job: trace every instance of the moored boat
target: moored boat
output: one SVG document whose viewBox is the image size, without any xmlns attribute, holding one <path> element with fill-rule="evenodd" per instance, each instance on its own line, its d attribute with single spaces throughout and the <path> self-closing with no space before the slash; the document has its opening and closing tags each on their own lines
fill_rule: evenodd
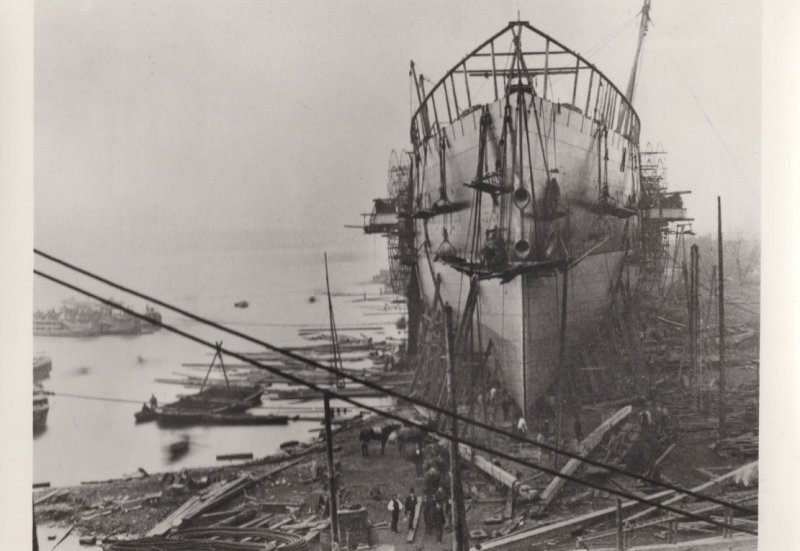
<svg viewBox="0 0 800 551">
<path fill-rule="evenodd" d="M 63 302 L 61 308 L 35 312 L 33 318 L 33 334 L 37 336 L 47 336 L 90 337 L 104 335 L 136 335 L 153 332 L 160 328 L 161 314 L 156 310 L 148 305 L 143 315 L 147 320 L 151 320 L 156 323 L 151 323 L 140 318 L 106 304 L 92 301 L 81 301 L 70 299 Z"/>
<path fill-rule="evenodd" d="M 33 392 L 33 431 L 35 435 L 43 431 L 46 427 L 50 407 L 48 397 L 43 390 L 35 388 Z"/>
<path fill-rule="evenodd" d="M 265 415 L 261 417 L 242 415 L 249 409 L 261 403 L 262 388 L 258 386 L 216 386 L 208 387 L 195 394 L 180 397 L 177 401 L 161 406 L 153 398 L 134 414 L 136 423 L 140 423 L 155 420 L 160 424 L 167 425 L 208 424 L 278 424 L 280 420 L 272 422 Z"/>
<path fill-rule="evenodd" d="M 33 376 L 34 384 L 44 379 L 48 378 L 52 369 L 52 361 L 50 357 L 46 356 L 37 356 L 33 358 Z"/>
</svg>

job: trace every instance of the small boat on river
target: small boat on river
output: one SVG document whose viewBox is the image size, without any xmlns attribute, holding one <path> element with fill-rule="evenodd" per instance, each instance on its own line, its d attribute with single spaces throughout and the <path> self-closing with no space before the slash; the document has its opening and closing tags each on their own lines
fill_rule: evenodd
<svg viewBox="0 0 800 551">
<path fill-rule="evenodd" d="M 188 435 L 183 435 L 180 440 L 175 441 L 167 446 L 167 452 L 169 456 L 172 461 L 176 460 L 187 453 L 189 450 L 190 444 L 190 440 Z"/>
<path fill-rule="evenodd" d="M 35 435 L 43 431 L 46 427 L 47 419 L 49 411 L 49 402 L 47 396 L 44 390 L 40 388 L 34 388 L 33 395 L 33 400 L 32 404 L 33 408 L 33 431 Z"/>
</svg>

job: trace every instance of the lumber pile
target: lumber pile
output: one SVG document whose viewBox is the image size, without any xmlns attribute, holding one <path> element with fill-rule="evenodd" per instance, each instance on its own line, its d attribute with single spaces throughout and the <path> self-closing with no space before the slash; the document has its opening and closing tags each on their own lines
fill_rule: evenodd
<svg viewBox="0 0 800 551">
<path fill-rule="evenodd" d="M 161 536 L 176 528 L 180 527 L 183 523 L 194 518 L 200 514 L 222 503 L 246 488 L 252 480 L 251 475 L 247 473 L 240 476 L 229 482 L 217 482 L 201 493 L 192 497 L 172 513 L 147 532 L 147 536 Z"/>
</svg>

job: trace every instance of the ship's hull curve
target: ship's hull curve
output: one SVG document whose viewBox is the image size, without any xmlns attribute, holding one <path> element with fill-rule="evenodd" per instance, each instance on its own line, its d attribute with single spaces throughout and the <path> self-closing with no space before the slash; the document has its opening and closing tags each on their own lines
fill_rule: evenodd
<svg viewBox="0 0 800 551">
<path fill-rule="evenodd" d="M 635 143 L 577 111 L 537 98 L 537 110 L 532 109 L 526 137 L 522 137 L 523 154 L 519 155 L 520 134 L 511 129 L 503 140 L 502 123 L 506 100 L 502 99 L 486 106 L 491 119 L 486 138 L 486 166 L 493 167 L 501 157 L 504 140 L 507 148 L 505 181 L 529 186 L 532 171 L 534 204 L 540 206 L 548 179 L 555 178 L 559 184 L 561 216 L 538 225 L 539 236 L 534 231 L 532 205 L 522 218 L 522 229 L 509 224 L 513 238 L 527 238 L 533 243 L 547 243 L 557 234 L 561 246 L 574 263 L 568 270 L 566 348 L 574 350 L 574 344 L 595 336 L 608 312 L 614 287 L 619 281 L 633 219 L 599 209 L 602 188 L 613 205 L 628 205 L 630 191 L 636 188 Z M 442 171 L 444 178 L 447 202 L 458 207 L 450 212 L 415 221 L 414 228 L 421 296 L 428 307 L 435 297 L 435 278 L 439 276 L 442 299 L 453 307 L 456 321 L 460 318 L 470 286 L 469 277 L 442 259 L 447 255 L 472 261 L 476 252 L 470 248 L 476 226 L 473 219 L 478 192 L 462 184 L 474 181 L 478 164 L 481 109 L 477 109 L 442 129 L 446 144 L 443 155 L 436 139 L 430 139 L 417 147 L 417 174 L 412 191 L 419 209 L 442 203 Z M 523 413 L 530 415 L 536 402 L 548 392 L 558 365 L 560 339 L 563 274 L 556 270 L 523 273 L 504 283 L 498 278 L 480 280 L 478 296 L 483 349 L 491 338 L 493 348 L 488 364 L 500 378 L 500 383 Z M 503 196 L 496 202 L 483 193 L 480 210 L 481 232 L 499 224 Z M 522 178 L 517 177 L 521 157 Z"/>
</svg>

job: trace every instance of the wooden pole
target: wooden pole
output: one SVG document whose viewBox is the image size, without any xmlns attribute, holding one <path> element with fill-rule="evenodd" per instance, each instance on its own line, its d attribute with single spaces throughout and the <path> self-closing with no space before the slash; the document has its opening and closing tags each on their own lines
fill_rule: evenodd
<svg viewBox="0 0 800 551">
<path fill-rule="evenodd" d="M 616 498 L 616 515 L 617 537 L 617 549 L 620 551 L 624 551 L 624 536 L 623 523 L 622 502 L 620 498 Z"/>
<path fill-rule="evenodd" d="M 690 358 L 689 363 L 689 374 L 691 382 L 691 390 L 695 403 L 695 407 L 697 406 L 698 386 L 699 383 L 696 378 L 696 358 L 695 341 L 694 337 L 695 333 L 694 323 L 695 319 L 694 310 L 694 291 L 694 264 L 695 260 L 693 250 L 690 259 L 690 265 L 687 273 L 685 263 L 683 266 L 683 272 L 685 280 L 687 284 L 688 316 L 688 322 L 689 354 Z"/>
<path fill-rule="evenodd" d="M 333 457 L 333 442 L 331 424 L 331 420 L 330 397 L 327 391 L 324 395 L 324 417 L 325 427 L 326 449 L 329 484 L 329 504 L 331 533 L 332 543 L 339 543 L 338 510 L 336 491 L 336 478 L 335 467 Z"/>
<path fill-rule="evenodd" d="M 564 387 L 564 380 L 566 375 L 564 371 L 564 359 L 566 347 L 567 302 L 568 280 L 568 265 L 565 265 L 562 274 L 561 316 L 560 325 L 560 335 L 558 365 L 557 399 L 556 424 L 555 434 L 556 438 L 555 446 L 560 446 L 563 417 Z M 553 453 L 553 459 L 554 469 L 560 469 L 560 455 Z"/>
<path fill-rule="evenodd" d="M 460 477 L 458 442 L 458 429 L 455 415 L 457 411 L 454 360 L 455 351 L 453 349 L 452 326 L 452 309 L 451 305 L 445 305 L 445 330 L 447 373 L 447 385 L 450 401 L 451 415 L 451 437 L 449 449 L 450 461 L 450 479 L 452 503 L 452 524 L 454 528 L 454 534 L 453 547 L 454 551 L 468 551 L 469 547 L 468 534 L 466 527 L 466 515 L 463 501 L 462 488 Z"/>
<path fill-rule="evenodd" d="M 699 316 L 698 310 L 699 306 L 698 296 L 699 290 L 699 250 L 697 245 L 692 245 L 690 251 L 690 305 L 689 309 L 690 317 L 689 323 L 690 333 L 691 375 L 693 383 L 693 388 L 696 406 L 699 406 L 701 390 L 700 387 L 701 383 L 698 370 L 698 336 L 699 330 L 698 326 Z"/>
<path fill-rule="evenodd" d="M 693 312 L 694 318 L 693 322 L 694 336 L 693 334 L 695 376 L 699 390 L 702 383 L 702 363 L 699 357 L 701 350 L 700 344 L 701 316 L 699 295 L 700 293 L 700 270 L 699 266 L 700 258 L 699 248 L 696 244 L 692 245 L 691 252 L 694 257 L 693 290 Z"/>
<path fill-rule="evenodd" d="M 726 377 L 725 368 L 725 330 L 724 307 L 724 281 L 723 258 L 722 213 L 721 215 L 721 199 L 718 195 L 718 304 L 719 318 L 718 322 L 719 332 L 719 391 L 718 406 L 719 410 L 718 414 L 719 418 L 719 437 L 723 439 L 726 435 L 726 422 L 725 415 L 726 411 L 725 396 Z"/>
</svg>

